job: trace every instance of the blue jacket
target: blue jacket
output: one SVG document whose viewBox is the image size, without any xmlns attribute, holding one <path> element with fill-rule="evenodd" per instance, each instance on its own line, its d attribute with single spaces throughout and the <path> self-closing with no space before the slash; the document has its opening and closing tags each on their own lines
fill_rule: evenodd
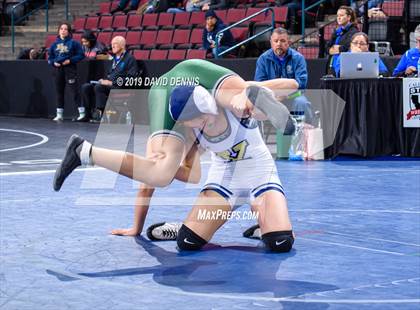
<svg viewBox="0 0 420 310">
<path fill-rule="evenodd" d="M 265 52 L 258 58 L 254 80 L 257 81 L 264 81 L 277 78 L 288 78 L 295 79 L 299 85 L 299 89 L 306 89 L 308 77 L 306 62 L 302 54 L 293 49 L 289 48 L 282 62 L 280 59 L 271 48 Z"/>
<path fill-rule="evenodd" d="M 420 56 L 420 50 L 416 48 L 412 48 L 407 51 L 402 57 L 399 62 L 397 66 L 394 70 L 393 72 L 393 76 L 405 75 L 405 70 L 410 66 L 414 66 L 417 70 L 417 66 Z"/>
<path fill-rule="evenodd" d="M 48 63 L 52 65 L 56 62 L 57 63 L 62 63 L 69 58 L 71 64 L 75 64 L 84 58 L 84 53 L 81 45 L 79 42 L 75 41 L 69 36 L 63 40 L 58 36 L 55 42 L 51 46 L 49 50 Z"/>
<path fill-rule="evenodd" d="M 341 54 L 340 54 L 335 63 L 333 67 L 334 71 L 336 77 L 340 77 L 340 70 L 341 58 Z M 388 70 L 386 66 L 383 62 L 381 58 L 379 58 L 379 72 L 380 74 L 384 74 L 388 73 Z"/>
<path fill-rule="evenodd" d="M 215 42 L 216 38 L 216 34 L 221 30 L 227 27 L 227 26 L 223 24 L 220 20 L 218 20 L 213 30 L 214 31 L 208 32 L 206 28 L 204 29 L 202 38 L 203 44 L 203 48 L 207 50 L 209 50 L 211 45 L 211 42 Z M 235 43 L 232 33 L 228 30 L 223 33 L 223 34 L 221 38 L 218 43 L 218 47 L 223 46 L 232 47 Z"/>
</svg>

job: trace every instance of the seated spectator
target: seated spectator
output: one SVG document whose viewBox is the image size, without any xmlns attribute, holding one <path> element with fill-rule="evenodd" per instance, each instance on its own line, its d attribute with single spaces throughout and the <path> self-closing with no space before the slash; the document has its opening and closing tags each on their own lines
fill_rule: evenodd
<svg viewBox="0 0 420 310">
<path fill-rule="evenodd" d="M 205 49 L 212 52 L 213 56 L 215 57 L 220 53 L 226 50 L 231 47 L 235 44 L 233 36 L 229 29 L 226 31 L 219 37 L 216 48 L 216 34 L 227 26 L 222 23 L 222 22 L 217 16 L 214 11 L 210 10 L 205 13 L 206 20 L 206 24 L 205 28 L 203 32 L 203 39 L 202 37 L 203 45 L 203 49 Z"/>
<path fill-rule="evenodd" d="M 81 38 L 81 42 L 85 56 L 86 58 L 91 59 L 95 59 L 97 55 L 102 54 L 106 54 L 107 50 L 106 48 L 101 42 L 97 41 L 97 39 L 95 35 L 92 31 L 88 30 L 85 30 Z"/>
<path fill-rule="evenodd" d="M 358 32 L 353 35 L 351 39 L 350 50 L 350 52 L 355 53 L 369 52 L 368 47 L 369 49 L 369 40 L 367 34 L 366 34 L 362 32 Z M 388 75 L 388 70 L 386 66 L 380 58 L 379 61 L 379 75 L 384 76 Z M 340 71 L 341 57 L 339 56 L 336 61 L 333 70 L 334 68 L 334 73 L 336 77 L 340 77 Z"/>
<path fill-rule="evenodd" d="M 368 13 L 369 17 L 377 17 L 378 13 L 381 17 L 384 16 L 380 14 L 382 5 L 384 1 L 385 0 L 368 0 Z M 355 12 L 356 12 L 357 16 L 362 16 L 364 12 L 364 2 L 366 1 L 362 1 L 358 0 L 360 1 L 355 1 L 352 3 L 352 7 Z"/>
<path fill-rule="evenodd" d="M 185 5 L 185 8 L 172 7 L 167 10 L 168 13 L 188 12 L 201 11 L 205 5 L 209 5 L 210 1 L 211 0 L 188 0 Z"/>
<path fill-rule="evenodd" d="M 337 20 L 338 26 L 333 34 L 327 46 L 328 53 L 330 58 L 328 64 L 328 73 L 331 74 L 333 69 L 335 66 L 336 59 L 338 58 L 339 53 L 349 51 L 351 39 L 353 35 L 359 31 L 357 28 L 357 19 L 355 14 L 351 7 L 345 6 L 340 6 L 337 12 Z"/>
<path fill-rule="evenodd" d="M 203 11 L 214 10 L 221 10 L 230 8 L 229 0 L 212 0 L 208 3 L 206 3 L 202 6 L 201 10 Z"/>
<path fill-rule="evenodd" d="M 45 48 L 40 48 L 39 46 L 35 45 L 34 47 L 30 48 L 26 48 L 21 50 L 17 57 L 18 60 L 30 60 L 45 59 L 46 55 L 46 51 Z"/>
<path fill-rule="evenodd" d="M 131 0 L 131 3 L 129 7 L 126 9 L 127 6 L 130 1 L 130 0 L 120 0 L 119 4 L 118 5 L 115 9 L 111 10 L 110 13 L 113 14 L 119 11 L 123 11 L 127 13 L 128 11 L 133 10 L 137 10 L 139 4 L 139 0 Z"/>
<path fill-rule="evenodd" d="M 274 30 L 270 38 L 270 42 L 271 48 L 265 52 L 258 58 L 256 68 L 254 79 L 256 81 L 265 81 L 280 78 L 294 79 L 298 84 L 300 90 L 306 89 L 308 77 L 306 62 L 302 54 L 290 47 L 290 42 L 287 30 L 279 27 Z M 282 101 L 288 108 L 290 111 L 299 112 L 304 111 L 307 124 L 313 121 L 313 115 L 310 102 L 306 97 L 298 92 L 286 100 Z"/>
<path fill-rule="evenodd" d="M 113 88 L 117 88 L 117 79 L 120 77 L 137 76 L 137 64 L 135 58 L 130 53 L 126 51 L 126 40 L 121 36 L 117 36 L 113 38 L 111 43 L 113 56 L 112 66 L 108 72 L 107 77 L 99 80 L 97 84 L 86 83 L 82 85 L 82 98 L 83 106 L 92 107 L 94 101 L 95 104 L 95 110 L 93 120 L 96 121 L 100 121 L 111 89 Z"/>
<path fill-rule="evenodd" d="M 416 75 L 419 76 L 419 72 L 417 72 L 417 68 L 420 57 L 420 23 L 416 28 L 414 34 L 415 39 L 416 43 L 416 47 L 410 49 L 404 53 L 397 66 L 393 72 L 393 76 L 400 77 L 408 77 Z"/>
</svg>

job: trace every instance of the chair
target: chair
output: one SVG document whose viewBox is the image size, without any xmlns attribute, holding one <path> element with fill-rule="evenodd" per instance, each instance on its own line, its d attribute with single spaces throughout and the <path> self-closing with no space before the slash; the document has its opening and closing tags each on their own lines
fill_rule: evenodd
<svg viewBox="0 0 420 310">
<path fill-rule="evenodd" d="M 156 13 L 152 13 L 150 14 L 145 14 L 143 15 L 142 24 L 143 29 L 152 30 L 157 30 L 158 28 L 157 24 L 158 14 Z"/>
<path fill-rule="evenodd" d="M 159 48 L 169 49 L 173 48 L 172 39 L 174 31 L 172 30 L 159 30 L 156 39 L 156 44 L 160 46 Z"/>
<path fill-rule="evenodd" d="M 189 24 L 190 16 L 191 15 L 190 12 L 179 12 L 181 13 L 176 13 L 173 22 L 173 26 L 176 28 L 191 28 L 191 25 Z"/>
<path fill-rule="evenodd" d="M 157 31 L 150 30 L 146 30 L 144 31 L 143 31 L 141 36 L 140 43 L 143 47 L 143 49 L 151 49 L 155 48 L 156 44 L 155 43 L 157 35 Z"/>
<path fill-rule="evenodd" d="M 88 29 L 93 31 L 97 31 L 98 29 L 99 17 L 88 17 L 85 24 L 84 29 Z"/>
<path fill-rule="evenodd" d="M 109 46 L 111 44 L 112 32 L 99 32 L 98 36 L 97 37 L 97 41 L 98 41 L 105 45 L 105 46 Z"/>
<path fill-rule="evenodd" d="M 52 43 L 53 44 L 57 37 L 58 36 L 54 34 L 50 34 L 49 36 L 48 34 L 45 40 L 45 43 L 44 44 L 47 49 L 51 47 Z"/>
<path fill-rule="evenodd" d="M 79 42 L 81 41 L 82 34 L 80 33 L 75 33 L 72 35 L 72 39 Z"/>
<path fill-rule="evenodd" d="M 317 59 L 319 54 L 319 48 L 317 47 L 306 47 L 300 46 L 302 47 L 298 47 L 297 51 L 299 52 L 303 55 L 305 59 Z"/>
<path fill-rule="evenodd" d="M 188 49 L 192 47 L 191 43 L 190 45 L 189 43 L 191 32 L 191 30 L 187 29 L 175 29 L 173 37 L 172 42 L 176 47 L 178 49 Z"/>
<path fill-rule="evenodd" d="M 193 28 L 190 39 L 190 44 L 191 44 L 196 47 L 198 46 L 202 46 L 203 40 L 202 38 L 203 34 L 203 29 L 197 28 L 195 28 L 194 30 Z"/>
<path fill-rule="evenodd" d="M 115 18 L 111 15 L 104 15 L 102 16 L 101 17 L 98 26 L 99 29 L 101 29 L 101 31 L 112 31 L 112 26 L 113 18 Z"/>
<path fill-rule="evenodd" d="M 150 51 L 151 50 L 142 50 L 136 49 L 138 50 L 133 50 L 133 55 L 136 60 L 145 60 L 149 59 Z"/>
<path fill-rule="evenodd" d="M 226 22 L 229 24 L 231 24 L 235 23 L 244 18 L 245 18 L 246 14 L 246 10 L 244 9 L 240 9 L 232 8 L 228 10 L 226 18 Z"/>
<path fill-rule="evenodd" d="M 127 46 L 131 48 L 135 46 L 140 46 L 141 32 L 139 31 L 128 31 L 126 37 L 126 42 Z"/>
<path fill-rule="evenodd" d="M 384 2 L 382 6 L 382 9 L 387 16 L 392 17 L 401 17 L 403 16 L 404 6 L 404 1 L 393 1 L 391 2 L 389 1 L 385 2 Z M 414 2 L 416 1 L 411 1 Z"/>
<path fill-rule="evenodd" d="M 204 27 L 205 19 L 205 12 L 201 11 L 195 11 L 197 12 L 192 12 L 191 15 L 190 19 L 189 24 L 195 27 L 202 28 Z"/>
<path fill-rule="evenodd" d="M 141 27 L 142 19 L 143 15 L 139 15 L 131 14 L 129 16 L 128 14 L 127 27 L 128 29 L 133 30 L 139 30 L 143 29 Z"/>
<path fill-rule="evenodd" d="M 127 32 L 123 31 L 114 31 L 112 34 L 112 38 L 116 37 L 117 36 L 122 36 L 123 38 L 127 38 L 126 37 Z"/>
<path fill-rule="evenodd" d="M 216 10 L 215 12 L 218 17 L 222 22 L 226 24 L 227 10 Z"/>
<path fill-rule="evenodd" d="M 157 23 L 157 25 L 159 28 L 166 29 L 172 29 L 175 27 L 173 26 L 174 14 L 172 13 L 160 13 L 159 16 Z"/>
<path fill-rule="evenodd" d="M 112 24 L 112 28 L 115 30 L 127 30 L 127 22 L 128 16 L 126 15 L 115 15 Z"/>
<path fill-rule="evenodd" d="M 149 59 L 154 60 L 166 60 L 168 55 L 169 50 L 163 50 L 153 49 L 150 54 Z"/>
<path fill-rule="evenodd" d="M 102 2 L 100 3 L 99 4 L 99 14 L 102 15 L 109 14 L 111 5 L 111 2 Z"/>
<path fill-rule="evenodd" d="M 206 51 L 204 50 L 194 49 L 190 49 L 187 51 L 187 55 L 186 58 L 189 59 L 205 59 L 206 57 Z"/>
<path fill-rule="evenodd" d="M 169 51 L 167 59 L 177 60 L 181 60 L 185 59 L 186 55 L 186 50 L 182 49 L 173 49 L 169 50 Z"/>
<path fill-rule="evenodd" d="M 73 28 L 74 32 L 83 32 L 85 27 L 86 19 L 84 18 L 77 18 L 73 23 Z"/>
</svg>

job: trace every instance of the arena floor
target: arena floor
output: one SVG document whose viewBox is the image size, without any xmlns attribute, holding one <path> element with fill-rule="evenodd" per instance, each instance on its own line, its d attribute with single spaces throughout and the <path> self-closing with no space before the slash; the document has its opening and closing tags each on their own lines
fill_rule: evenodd
<svg viewBox="0 0 420 310">
<path fill-rule="evenodd" d="M 13 118 L 0 118 L 1 207 L 0 212 L 0 308 L 9 309 L 317 309 L 420 309 L 420 160 L 365 160 L 302 162 L 277 161 L 279 173 L 287 193 L 291 218 L 297 238 L 292 252 L 285 254 L 266 253 L 259 241 L 242 238 L 242 231 L 255 223 L 253 219 L 235 219 L 228 222 L 218 231 L 210 244 L 198 253 L 177 253 L 175 242 L 152 242 L 143 236 L 135 238 L 109 235 L 110 229 L 131 227 L 137 183 L 99 168 L 84 168 L 77 170 L 66 182 L 59 193 L 52 190 L 53 173 L 63 154 L 65 143 L 73 132 L 100 143 L 117 147 L 125 146 L 143 152 L 148 128 L 138 127 L 135 141 L 128 142 L 126 125 L 111 131 L 93 124 L 55 123 L 50 121 Z M 158 190 L 145 225 L 163 221 L 183 221 L 200 187 L 175 183 L 169 187 Z M 203 170 L 208 169 L 208 160 L 204 158 Z M 244 212 L 249 208 L 245 206 L 239 209 Z"/>
</svg>

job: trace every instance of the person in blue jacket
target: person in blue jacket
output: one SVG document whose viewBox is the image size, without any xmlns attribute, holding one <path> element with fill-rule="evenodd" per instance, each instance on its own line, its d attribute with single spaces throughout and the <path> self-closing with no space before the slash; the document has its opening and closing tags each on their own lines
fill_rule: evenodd
<svg viewBox="0 0 420 310">
<path fill-rule="evenodd" d="M 48 55 L 48 63 L 53 66 L 54 70 L 53 74 L 55 82 L 57 98 L 57 112 L 56 117 L 52 120 L 59 122 L 63 121 L 65 85 L 67 84 L 75 104 L 79 106 L 79 116 L 76 120 L 83 120 L 85 117 L 85 108 L 81 104 L 79 87 L 78 82 L 77 68 L 76 64 L 84 58 L 84 53 L 80 43 L 72 39 L 70 23 L 62 23 L 58 29 L 58 35 L 56 40 L 50 47 Z"/>
<path fill-rule="evenodd" d="M 302 54 L 291 48 L 288 32 L 283 28 L 280 27 L 273 30 L 270 40 L 271 49 L 268 50 L 261 55 L 260 56 L 257 61 L 254 79 L 256 81 L 265 81 L 278 78 L 288 78 L 296 80 L 299 86 L 299 91 L 290 96 L 285 100 L 281 101 L 289 108 L 290 112 L 299 112 L 303 111 L 305 114 L 305 120 L 307 123 L 311 123 L 313 119 L 313 114 L 309 100 L 302 94 L 302 90 L 306 89 L 308 77 L 306 62 Z"/>
<path fill-rule="evenodd" d="M 230 47 L 232 47 L 235 43 L 233 36 L 230 30 L 225 31 L 219 39 L 217 43 L 217 48 L 216 45 L 216 34 L 221 30 L 228 26 L 224 25 L 213 10 L 208 10 L 205 15 L 206 19 L 206 23 L 205 28 L 203 32 L 203 48 L 207 50 L 212 52 L 213 56 L 216 57 L 218 53 L 220 53 L 226 50 Z"/>
<path fill-rule="evenodd" d="M 358 32 L 353 35 L 351 39 L 350 48 L 350 52 L 354 53 L 367 52 L 368 52 L 369 44 L 369 40 L 367 34 L 366 34 L 362 32 Z M 386 66 L 380 58 L 379 60 L 379 74 L 383 76 L 387 76 L 388 74 L 388 70 Z M 339 56 L 333 67 L 335 76 L 340 77 L 341 56 Z"/>
<path fill-rule="evenodd" d="M 408 50 L 402 57 L 393 72 L 393 76 L 401 77 L 405 77 L 417 75 L 419 78 L 419 72 L 417 72 L 418 64 L 420 57 L 420 24 L 416 28 L 414 33 L 416 42 L 416 47 Z"/>
</svg>

